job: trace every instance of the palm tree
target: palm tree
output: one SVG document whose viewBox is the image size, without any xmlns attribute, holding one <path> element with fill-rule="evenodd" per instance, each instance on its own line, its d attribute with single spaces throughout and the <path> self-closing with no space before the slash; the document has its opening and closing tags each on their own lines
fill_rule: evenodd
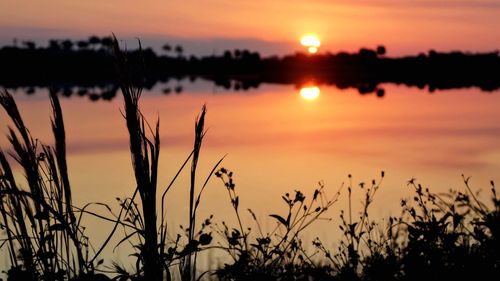
<svg viewBox="0 0 500 281">
<path fill-rule="evenodd" d="M 178 55 L 178 57 L 182 57 L 183 53 L 183 51 L 184 51 L 182 46 L 178 45 L 175 47 L 175 51 Z"/>
<path fill-rule="evenodd" d="M 167 54 L 171 52 L 172 48 L 169 44 L 164 44 L 162 47 L 162 48 Z"/>
</svg>

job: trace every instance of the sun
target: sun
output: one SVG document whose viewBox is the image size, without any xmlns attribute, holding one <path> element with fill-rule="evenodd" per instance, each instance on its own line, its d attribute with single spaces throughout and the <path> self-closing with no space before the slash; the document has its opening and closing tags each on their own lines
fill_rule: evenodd
<svg viewBox="0 0 500 281">
<path fill-rule="evenodd" d="M 316 99 L 318 98 L 320 94 L 320 90 L 319 87 L 315 86 L 312 86 L 308 87 L 304 87 L 300 89 L 300 94 L 303 99 L 311 101 Z"/>
<path fill-rule="evenodd" d="M 321 44 L 320 40 L 317 36 L 313 35 L 305 35 L 307 36 L 303 36 L 300 41 L 301 45 L 302 45 L 307 48 L 307 51 L 312 54 L 313 54 L 317 53 L 319 48 Z"/>
<path fill-rule="evenodd" d="M 310 54 L 314 54 L 318 52 L 318 48 L 316 47 L 308 47 L 308 49 L 307 49 Z"/>
</svg>

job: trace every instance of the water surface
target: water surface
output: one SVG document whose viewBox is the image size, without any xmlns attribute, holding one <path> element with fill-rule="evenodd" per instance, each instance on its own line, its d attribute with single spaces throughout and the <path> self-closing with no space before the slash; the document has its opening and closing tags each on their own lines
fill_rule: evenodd
<svg viewBox="0 0 500 281">
<path fill-rule="evenodd" d="M 266 215 L 286 211 L 280 195 L 300 188 L 307 196 L 322 180 L 332 195 L 347 179 L 348 174 L 353 174 L 353 184 L 379 179 L 380 171 L 386 171 L 386 177 L 372 210 L 373 214 L 379 217 L 399 214 L 399 200 L 410 193 L 406 181 L 413 177 L 438 193 L 453 188 L 463 188 L 461 173 L 472 177 L 472 187 L 487 189 L 490 179 L 500 183 L 500 92 L 484 93 L 475 88 L 434 92 L 394 85 L 383 85 L 387 93 L 382 99 L 373 95 L 361 95 L 354 89 L 340 90 L 334 87 L 318 86 L 319 96 L 307 100 L 298 88 L 291 86 L 264 85 L 258 89 L 246 92 L 235 92 L 214 88 L 208 81 L 185 85 L 183 94 L 163 94 L 160 87 L 144 93 L 141 102 L 143 112 L 152 124 L 159 116 L 162 145 L 159 182 L 161 190 L 167 185 L 191 150 L 195 117 L 203 104 L 207 104 L 207 133 L 202 152 L 199 176 L 200 187 L 215 163 L 226 154 L 222 166 L 234 171 L 242 211 L 252 207 L 270 229 L 274 223 Z M 72 183 L 74 200 L 77 205 L 95 201 L 107 203 L 117 209 L 116 197 L 130 196 L 135 187 L 128 148 L 128 139 L 124 120 L 120 113 L 122 106 L 121 95 L 110 101 L 93 102 L 83 97 L 61 98 L 67 134 L 69 167 Z M 34 136 L 46 142 L 52 142 L 50 126 L 50 105 L 46 91 L 40 90 L 31 97 L 18 90 L 14 95 L 28 126 Z M 234 217 L 223 185 L 214 177 L 210 182 L 203 197 L 200 212 L 202 218 L 214 213 L 216 219 L 233 221 Z M 170 221 L 176 225 L 185 224 L 187 216 L 188 174 L 186 169 L 167 199 Z M 322 223 L 312 235 L 327 235 L 337 229 L 338 209 L 345 207 L 346 201 L 342 199 L 330 214 L 334 221 Z M 88 232 L 97 245 L 112 225 L 88 219 Z M 6 115 L 2 112 L 1 134 L 5 135 L 7 131 Z M 361 201 L 361 192 L 355 189 L 355 203 Z M 6 136 L 0 139 L 1 147 L 6 147 Z"/>
</svg>

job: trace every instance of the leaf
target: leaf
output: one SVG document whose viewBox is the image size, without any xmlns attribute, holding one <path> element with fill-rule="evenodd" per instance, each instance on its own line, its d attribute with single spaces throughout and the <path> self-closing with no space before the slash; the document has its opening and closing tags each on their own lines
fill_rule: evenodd
<svg viewBox="0 0 500 281">
<path fill-rule="evenodd" d="M 234 207 L 237 211 L 239 204 L 239 198 L 237 195 L 236 198 L 234 200 Z"/>
<path fill-rule="evenodd" d="M 287 222 L 284 218 L 280 216 L 275 214 L 271 214 L 270 217 L 272 217 L 278 220 L 279 222 L 285 226 L 288 226 Z"/>
<path fill-rule="evenodd" d="M 40 212 L 36 214 L 35 214 L 34 218 L 40 220 L 47 220 L 49 219 L 49 215 L 48 211 L 44 210 Z"/>
<path fill-rule="evenodd" d="M 54 237 L 54 235 L 50 234 L 47 235 L 42 238 L 44 239 L 41 239 L 40 244 L 44 244 L 53 239 Z"/>
<path fill-rule="evenodd" d="M 200 235 L 199 239 L 199 243 L 202 245 L 206 245 L 210 244 L 211 240 L 212 242 L 212 237 L 210 233 L 204 233 Z"/>
<path fill-rule="evenodd" d="M 37 256 L 41 259 L 50 259 L 55 257 L 56 256 L 55 253 L 51 252 L 40 252 L 36 254 L 38 255 Z"/>
<path fill-rule="evenodd" d="M 58 224 L 51 225 L 49 228 L 50 231 L 61 231 L 65 230 L 65 228 L 63 224 L 58 223 Z"/>
<path fill-rule="evenodd" d="M 131 238 L 133 235 L 138 234 L 140 235 L 139 231 L 136 230 L 131 233 L 127 235 L 117 243 L 118 244 L 114 247 L 113 251 L 121 244 Z"/>
<path fill-rule="evenodd" d="M 354 223 L 349 225 L 349 229 L 351 234 L 354 235 L 356 227 L 358 223 Z"/>
</svg>

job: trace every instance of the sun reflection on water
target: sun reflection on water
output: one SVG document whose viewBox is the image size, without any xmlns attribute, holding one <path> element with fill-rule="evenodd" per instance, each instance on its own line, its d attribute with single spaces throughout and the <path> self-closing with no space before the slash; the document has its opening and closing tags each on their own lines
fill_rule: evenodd
<svg viewBox="0 0 500 281">
<path fill-rule="evenodd" d="M 302 87 L 300 90 L 300 94 L 303 99 L 310 101 L 316 100 L 319 96 L 320 95 L 320 91 L 319 87 L 315 86 L 309 86 L 305 87 Z"/>
</svg>

